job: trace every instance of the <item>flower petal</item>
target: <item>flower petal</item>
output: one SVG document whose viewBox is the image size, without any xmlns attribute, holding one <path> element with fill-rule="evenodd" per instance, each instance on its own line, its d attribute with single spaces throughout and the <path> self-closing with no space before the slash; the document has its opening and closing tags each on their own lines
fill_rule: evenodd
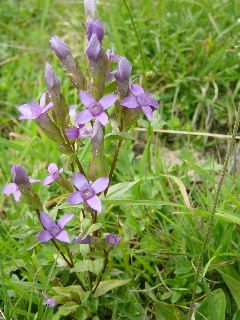
<svg viewBox="0 0 240 320">
<path fill-rule="evenodd" d="M 83 202 L 84 199 L 82 197 L 80 192 L 75 192 L 71 193 L 67 198 L 67 201 L 71 204 L 73 205 L 78 204 L 82 202 Z"/>
<path fill-rule="evenodd" d="M 45 107 L 46 97 L 46 92 L 44 92 L 41 97 L 40 100 L 40 107 L 44 108 Z"/>
<path fill-rule="evenodd" d="M 143 94 L 144 92 L 143 88 L 139 85 L 135 84 L 131 84 L 133 85 L 130 85 L 130 90 L 132 94 L 137 95 Z"/>
<path fill-rule="evenodd" d="M 21 115 L 19 117 L 20 120 L 25 120 L 23 119 L 30 120 L 35 119 L 40 115 L 42 110 L 39 105 L 35 102 L 31 102 L 30 104 L 25 104 L 18 107 L 19 112 L 20 110 Z"/>
<path fill-rule="evenodd" d="M 103 109 L 104 110 L 108 108 L 113 105 L 116 101 L 117 99 L 117 95 L 112 94 L 108 94 L 110 95 L 107 95 L 100 99 L 99 102 L 101 105 Z"/>
<path fill-rule="evenodd" d="M 52 108 L 54 104 L 52 103 L 54 102 L 50 102 L 46 105 L 47 106 L 43 108 L 41 112 L 41 114 L 46 112 L 51 108 Z"/>
<path fill-rule="evenodd" d="M 54 177 L 52 175 L 48 175 L 50 176 L 47 176 L 44 180 L 42 184 L 42 186 L 45 186 L 52 183 L 52 182 L 55 181 Z"/>
<path fill-rule="evenodd" d="M 65 132 L 66 136 L 71 140 L 75 140 L 79 138 L 80 134 L 79 128 L 71 127 L 73 128 L 68 128 Z"/>
<path fill-rule="evenodd" d="M 159 109 L 159 105 L 157 101 L 158 100 L 153 99 L 150 95 L 146 94 L 146 96 L 148 99 L 149 106 L 151 106 L 157 109 L 158 107 Z"/>
<path fill-rule="evenodd" d="M 60 227 L 62 230 L 66 224 L 72 219 L 74 215 L 72 214 L 66 214 L 64 215 L 59 219 L 57 223 Z"/>
<path fill-rule="evenodd" d="M 49 232 L 48 230 L 43 230 L 38 234 L 37 239 L 41 242 L 45 242 L 49 241 L 52 237 L 52 236 Z"/>
<path fill-rule="evenodd" d="M 101 211 L 101 201 L 98 196 L 97 197 L 96 195 L 92 197 L 86 200 L 86 201 L 91 208 L 99 212 Z"/>
<path fill-rule="evenodd" d="M 89 110 L 86 110 L 82 112 L 77 114 L 76 119 L 77 124 L 79 125 L 84 124 L 92 120 L 93 116 Z"/>
<path fill-rule="evenodd" d="M 14 198 L 17 203 L 20 199 L 21 195 L 21 191 L 20 190 L 16 190 L 13 195 L 14 195 Z"/>
<path fill-rule="evenodd" d="M 101 112 L 101 113 L 95 116 L 95 119 L 99 121 L 103 126 L 107 126 L 106 125 L 108 122 L 108 117 L 106 113 L 105 112 Z"/>
<path fill-rule="evenodd" d="M 45 212 L 41 212 L 40 215 L 40 219 L 43 226 L 48 230 L 50 230 L 52 227 L 56 225 L 55 221 L 47 214 Z"/>
<path fill-rule="evenodd" d="M 30 183 L 32 184 L 40 182 L 42 180 L 35 179 L 28 177 L 30 178 L 28 178 Z"/>
<path fill-rule="evenodd" d="M 97 194 L 101 192 L 106 189 L 109 183 L 109 179 L 106 177 L 102 177 L 98 179 L 91 185 L 95 192 Z"/>
<path fill-rule="evenodd" d="M 68 233 L 66 231 L 62 231 L 54 238 L 56 239 L 63 242 L 70 243 L 70 239 Z"/>
<path fill-rule="evenodd" d="M 85 52 L 89 60 L 94 62 L 97 63 L 99 58 L 101 54 L 101 44 L 96 34 L 93 34 L 91 38 L 88 46 Z"/>
<path fill-rule="evenodd" d="M 50 163 L 48 167 L 48 170 L 49 174 L 53 175 L 54 173 L 58 172 L 58 168 L 56 164 L 54 163 Z"/>
<path fill-rule="evenodd" d="M 17 184 L 18 185 L 24 184 L 29 185 L 30 183 L 29 178 L 28 178 L 26 170 L 23 167 L 14 165 L 11 170 L 13 175 L 13 182 Z"/>
<path fill-rule="evenodd" d="M 147 106 L 142 106 L 142 109 L 148 120 L 151 121 L 152 119 L 152 114 L 153 112 L 151 107 Z"/>
<path fill-rule="evenodd" d="M 96 100 L 94 98 L 89 92 L 81 90 L 79 94 L 80 99 L 84 106 L 88 107 L 89 106 L 93 104 L 96 104 Z"/>
<path fill-rule="evenodd" d="M 15 183 L 11 183 L 7 185 L 6 185 L 3 190 L 3 193 L 8 196 L 11 194 L 12 194 L 17 191 L 18 188 L 16 184 Z"/>
<path fill-rule="evenodd" d="M 74 184 L 77 188 L 77 189 L 81 190 L 87 183 L 88 185 L 88 182 L 85 176 L 81 174 L 78 173 L 74 173 L 72 177 L 72 180 Z"/>
<path fill-rule="evenodd" d="M 137 97 L 131 96 L 129 96 L 125 98 L 120 102 L 121 105 L 126 107 L 129 108 L 135 108 L 139 107 L 139 104 L 136 98 Z"/>
</svg>

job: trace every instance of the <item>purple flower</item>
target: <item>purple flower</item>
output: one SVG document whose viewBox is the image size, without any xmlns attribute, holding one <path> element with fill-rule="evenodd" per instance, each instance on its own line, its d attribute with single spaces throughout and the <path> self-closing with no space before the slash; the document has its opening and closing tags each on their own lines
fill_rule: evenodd
<svg viewBox="0 0 240 320">
<path fill-rule="evenodd" d="M 76 243 L 85 244 L 91 244 L 92 242 L 92 237 L 89 235 L 87 235 L 84 239 L 81 234 L 79 236 L 74 238 L 74 242 Z"/>
<path fill-rule="evenodd" d="M 121 61 L 119 60 L 123 57 L 116 55 L 115 56 L 114 48 L 110 49 L 107 49 L 106 53 L 108 58 L 111 62 L 115 61 L 116 62 Z"/>
<path fill-rule="evenodd" d="M 53 103 L 52 102 L 48 103 L 45 107 L 46 97 L 46 92 L 44 92 L 40 99 L 40 103 L 39 105 L 34 101 L 28 104 L 25 104 L 18 107 L 18 111 L 19 110 L 21 114 L 18 119 L 21 120 L 31 120 L 36 119 L 53 107 Z"/>
<path fill-rule="evenodd" d="M 88 47 L 86 49 L 86 54 L 89 60 L 95 63 L 97 63 L 101 55 L 102 48 L 101 47 L 101 42 L 100 42 L 96 33 L 94 33 L 91 37 Z"/>
<path fill-rule="evenodd" d="M 109 246 L 113 247 L 115 246 L 120 242 L 121 238 L 121 237 L 114 234 L 115 233 L 111 233 L 106 236 L 106 241 Z"/>
<path fill-rule="evenodd" d="M 77 123 L 80 124 L 85 124 L 85 123 L 90 121 L 94 118 L 97 120 L 104 126 L 108 123 L 108 117 L 106 113 L 103 111 L 105 110 L 114 104 L 117 99 L 117 96 L 112 94 L 107 95 L 102 98 L 98 101 L 95 100 L 93 96 L 89 93 L 85 91 L 80 91 L 80 97 L 81 101 L 87 109 L 77 115 Z"/>
<path fill-rule="evenodd" d="M 50 45 L 51 47 L 54 51 L 57 56 L 61 61 L 66 59 L 67 57 L 71 52 L 69 47 L 65 44 L 63 40 L 58 37 L 59 36 L 54 35 L 50 40 Z"/>
<path fill-rule="evenodd" d="M 66 136 L 71 140 L 76 140 L 80 138 L 83 139 L 89 138 L 92 134 L 92 129 L 89 127 L 85 127 L 85 125 L 79 125 L 78 128 L 73 127 L 69 128 L 65 131 Z"/>
<path fill-rule="evenodd" d="M 89 42 L 93 34 L 96 34 L 97 37 L 100 42 L 103 40 L 104 34 L 104 28 L 102 23 L 99 20 L 95 21 L 89 21 L 87 25 L 87 30 L 86 35 Z"/>
<path fill-rule="evenodd" d="M 124 57 L 121 57 L 118 64 L 118 68 L 117 71 L 114 72 L 114 77 L 115 75 L 116 80 L 122 82 L 129 81 L 130 75 L 131 75 L 132 67 L 131 63 Z"/>
<path fill-rule="evenodd" d="M 48 171 L 50 175 L 45 178 L 42 184 L 42 186 L 45 186 L 51 183 L 59 178 L 61 173 L 63 172 L 63 169 L 58 169 L 57 165 L 54 163 L 50 163 L 48 167 Z"/>
<path fill-rule="evenodd" d="M 13 194 L 14 197 L 17 202 L 18 202 L 21 196 L 21 189 L 20 191 L 21 186 L 26 187 L 31 187 L 31 183 L 39 182 L 39 180 L 37 180 L 29 179 L 29 178 L 26 171 L 23 167 L 14 165 L 11 170 L 13 175 L 13 183 L 11 183 L 5 186 L 3 191 L 5 195 L 10 196 L 8 195 Z"/>
<path fill-rule="evenodd" d="M 41 222 L 45 229 L 41 231 L 40 232 L 37 237 L 37 239 L 41 242 L 46 242 L 53 238 L 60 241 L 68 243 L 70 243 L 70 239 L 69 236 L 67 232 L 63 230 L 64 226 L 72 219 L 74 215 L 72 214 L 66 214 L 64 215 L 56 222 L 47 214 L 45 212 L 41 212 L 40 214 L 40 218 Z"/>
<path fill-rule="evenodd" d="M 56 304 L 56 300 L 52 298 L 51 298 L 45 294 L 43 292 L 42 296 L 43 294 L 43 297 L 45 300 L 43 304 L 44 305 L 46 305 L 50 308 L 54 308 Z"/>
<path fill-rule="evenodd" d="M 74 173 L 72 180 L 74 184 L 79 191 L 75 192 L 74 192 L 68 196 L 67 201 L 71 204 L 73 205 L 78 204 L 84 201 L 86 201 L 89 206 L 93 209 L 99 212 L 101 211 L 101 201 L 97 195 L 99 193 L 103 191 L 107 188 L 109 181 L 109 179 L 105 177 L 102 177 L 98 179 L 91 185 L 89 183 L 85 177 L 85 176 L 80 174 Z"/>
<path fill-rule="evenodd" d="M 128 108 L 132 109 L 140 107 L 148 119 L 149 120 L 153 119 L 152 118 L 152 107 L 156 109 L 159 107 L 158 102 L 154 99 L 148 94 L 144 92 L 143 88 L 139 85 L 136 84 L 130 85 L 130 91 L 133 95 L 134 96 L 129 96 L 125 98 L 121 101 L 121 105 L 122 105 Z"/>
</svg>

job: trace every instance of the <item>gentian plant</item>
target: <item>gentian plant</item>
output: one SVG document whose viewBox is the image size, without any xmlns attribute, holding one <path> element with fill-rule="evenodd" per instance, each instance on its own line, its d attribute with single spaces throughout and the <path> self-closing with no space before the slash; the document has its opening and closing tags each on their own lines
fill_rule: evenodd
<svg viewBox="0 0 240 320">
<path fill-rule="evenodd" d="M 109 272 L 109 262 L 114 255 L 114 251 L 124 242 L 124 235 L 115 234 L 106 226 L 98 221 L 100 215 L 104 215 L 105 209 L 103 201 L 108 194 L 120 149 L 124 141 L 123 134 L 134 126 L 135 120 L 143 112 L 148 120 L 152 119 L 153 111 L 158 108 L 158 102 L 154 99 L 137 83 L 131 83 L 132 64 L 124 57 L 119 56 L 110 50 L 105 50 L 103 46 L 105 33 L 103 25 L 97 16 L 95 1 L 85 0 L 86 20 L 86 59 L 88 70 L 85 75 L 81 70 L 78 61 L 74 58 L 68 45 L 55 34 L 50 40 L 50 46 L 63 66 L 66 73 L 70 78 L 75 89 L 78 93 L 82 110 L 78 110 L 76 106 L 68 106 L 61 89 L 61 82 L 50 64 L 46 64 L 45 75 L 46 89 L 41 98 L 39 104 L 34 101 L 18 107 L 20 121 L 35 121 L 43 133 L 50 139 L 59 146 L 59 154 L 64 154 L 64 163 L 59 167 L 54 163 L 48 164 L 48 172 L 41 183 L 41 188 L 51 188 L 55 190 L 59 185 L 64 192 L 57 200 L 51 199 L 48 203 L 42 202 L 32 186 L 33 180 L 29 178 L 24 168 L 16 165 L 12 166 L 13 182 L 6 185 L 3 192 L 8 196 L 13 195 L 16 201 L 25 201 L 36 214 L 38 218 L 39 231 L 36 235 L 36 242 L 38 246 L 52 246 L 57 253 L 56 258 L 56 264 L 57 268 L 69 270 L 69 281 L 59 287 L 45 288 L 37 294 L 44 299 L 42 303 L 50 308 L 56 308 L 61 305 L 66 306 L 72 312 L 78 312 L 82 309 L 81 320 L 94 313 L 98 305 L 92 301 L 103 294 L 130 281 L 130 279 L 112 279 Z M 111 134 L 118 138 L 112 158 L 110 164 L 106 160 L 105 142 L 106 136 Z M 91 158 L 88 165 L 83 165 L 78 158 L 87 143 L 91 143 Z M 71 213 L 61 214 L 62 208 L 68 209 Z M 109 92 L 109 88 L 113 88 L 113 92 Z"/>
</svg>

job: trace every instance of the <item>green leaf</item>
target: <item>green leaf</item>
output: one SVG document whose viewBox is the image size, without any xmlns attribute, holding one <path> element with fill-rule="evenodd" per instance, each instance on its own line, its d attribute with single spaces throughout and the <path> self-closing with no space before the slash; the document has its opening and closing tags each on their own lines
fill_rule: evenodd
<svg viewBox="0 0 240 320">
<path fill-rule="evenodd" d="M 75 293 L 79 294 L 83 292 L 83 291 L 80 286 L 76 285 L 70 285 L 72 286 L 62 287 L 53 287 L 52 289 L 58 293 L 60 295 L 66 296 L 67 297 L 71 297 L 72 292 L 73 293 Z"/>
<path fill-rule="evenodd" d="M 74 268 L 70 269 L 74 272 L 84 272 L 89 271 L 97 275 L 100 273 L 103 267 L 104 263 L 104 259 L 98 259 L 94 260 L 87 260 L 79 261 L 75 264 Z"/>
<path fill-rule="evenodd" d="M 117 199 L 121 198 L 125 195 L 127 191 L 137 184 L 141 179 L 138 179 L 138 180 L 130 182 L 126 182 L 120 183 L 114 185 L 109 188 L 108 195 L 107 199 Z"/>
<path fill-rule="evenodd" d="M 102 227 L 102 223 L 95 223 L 97 224 L 93 224 L 89 226 L 87 227 L 89 228 L 84 229 L 82 236 L 83 238 L 87 235 L 89 234 L 91 235 L 96 231 L 98 230 Z"/>
<path fill-rule="evenodd" d="M 205 319 L 212 320 L 224 320 L 225 318 L 226 300 L 224 292 L 221 288 L 218 289 L 209 293 L 209 294 L 204 300 L 200 306 L 196 313 L 196 320 L 202 320 L 204 315 Z"/>
<path fill-rule="evenodd" d="M 133 138 L 129 133 L 125 132 L 117 132 L 119 131 L 115 132 L 109 133 L 105 135 L 105 139 L 117 139 L 132 140 Z"/>
<path fill-rule="evenodd" d="M 239 309 L 240 307 L 240 289 L 239 291 L 240 285 L 240 276 L 237 272 L 233 266 L 228 266 L 221 269 L 218 269 L 218 271 L 221 275 L 226 284 L 231 292 L 232 295 Z"/>
<path fill-rule="evenodd" d="M 93 296 L 95 297 L 95 298 L 103 295 L 109 291 L 113 289 L 124 285 L 130 282 L 132 280 L 130 279 L 126 279 L 124 280 L 109 280 L 101 281 Z"/>
<path fill-rule="evenodd" d="M 156 316 L 156 320 L 186 320 L 187 318 L 182 312 L 181 310 L 175 307 L 167 305 L 163 303 L 156 303 L 155 308 Z"/>
</svg>

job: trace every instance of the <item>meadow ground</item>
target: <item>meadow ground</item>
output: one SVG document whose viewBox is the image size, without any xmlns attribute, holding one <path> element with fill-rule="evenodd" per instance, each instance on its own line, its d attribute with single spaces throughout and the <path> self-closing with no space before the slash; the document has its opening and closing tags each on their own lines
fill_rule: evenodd
<svg viewBox="0 0 240 320">
<path fill-rule="evenodd" d="M 102 297 L 89 319 L 155 319 L 164 320 L 185 319 L 190 303 L 195 271 L 201 246 L 213 203 L 214 196 L 228 141 L 215 136 L 199 135 L 198 132 L 231 135 L 235 112 L 240 102 L 239 87 L 239 55 L 240 25 L 236 23 L 240 15 L 239 0 L 185 0 L 130 0 L 111 1 L 99 1 L 99 14 L 106 28 L 105 48 L 115 47 L 116 52 L 127 57 L 133 64 L 133 80 L 141 76 L 143 83 L 158 100 L 161 106 L 150 126 L 143 118 L 138 121 L 138 130 L 131 132 L 131 140 L 126 140 L 120 153 L 114 177 L 113 184 L 128 182 L 104 200 L 106 211 L 99 219 L 111 230 L 121 234 L 123 239 L 116 250 L 117 254 L 111 262 L 112 272 L 121 279 L 128 278 L 132 280 L 126 285 L 110 292 Z M 77 92 L 73 89 L 49 47 L 48 40 L 55 33 L 68 43 L 84 69 L 85 63 L 82 52 L 84 45 L 84 14 L 82 1 L 65 0 L 27 0 L 19 1 L 2 0 L 0 8 L 0 173 L 1 189 L 11 178 L 11 166 L 16 163 L 23 164 L 33 177 L 45 178 L 47 163 L 52 162 L 60 163 L 65 161 L 64 157 L 59 159 L 58 148 L 41 134 L 34 123 L 17 121 L 17 106 L 33 99 L 37 100 L 44 89 L 44 66 L 46 61 L 52 63 L 61 79 L 63 91 L 69 105 L 77 103 Z M 17 204 L 0 194 L 0 283 L 0 307 L 7 320 L 14 319 L 72 319 L 71 309 L 48 310 L 42 306 L 42 300 L 38 292 L 56 284 L 60 275 L 68 283 L 68 275 L 51 268 L 53 259 L 47 248 L 38 246 L 35 236 L 39 230 L 33 214 L 22 202 Z M 216 214 L 213 238 L 204 255 L 203 272 L 204 278 L 198 282 L 196 303 L 201 304 L 195 319 L 222 320 L 240 319 L 239 213 L 240 169 L 238 140 L 237 139 L 221 192 Z M 45 189 L 35 186 L 41 198 L 49 200 L 60 192 L 56 186 Z M 79 156 L 84 166 L 89 162 L 89 146 Z M 198 135 L 182 134 L 178 131 L 187 131 Z M 112 150 L 110 144 L 108 159 L 110 164 Z M 173 130 L 171 134 L 157 131 L 161 130 Z"/>
</svg>

